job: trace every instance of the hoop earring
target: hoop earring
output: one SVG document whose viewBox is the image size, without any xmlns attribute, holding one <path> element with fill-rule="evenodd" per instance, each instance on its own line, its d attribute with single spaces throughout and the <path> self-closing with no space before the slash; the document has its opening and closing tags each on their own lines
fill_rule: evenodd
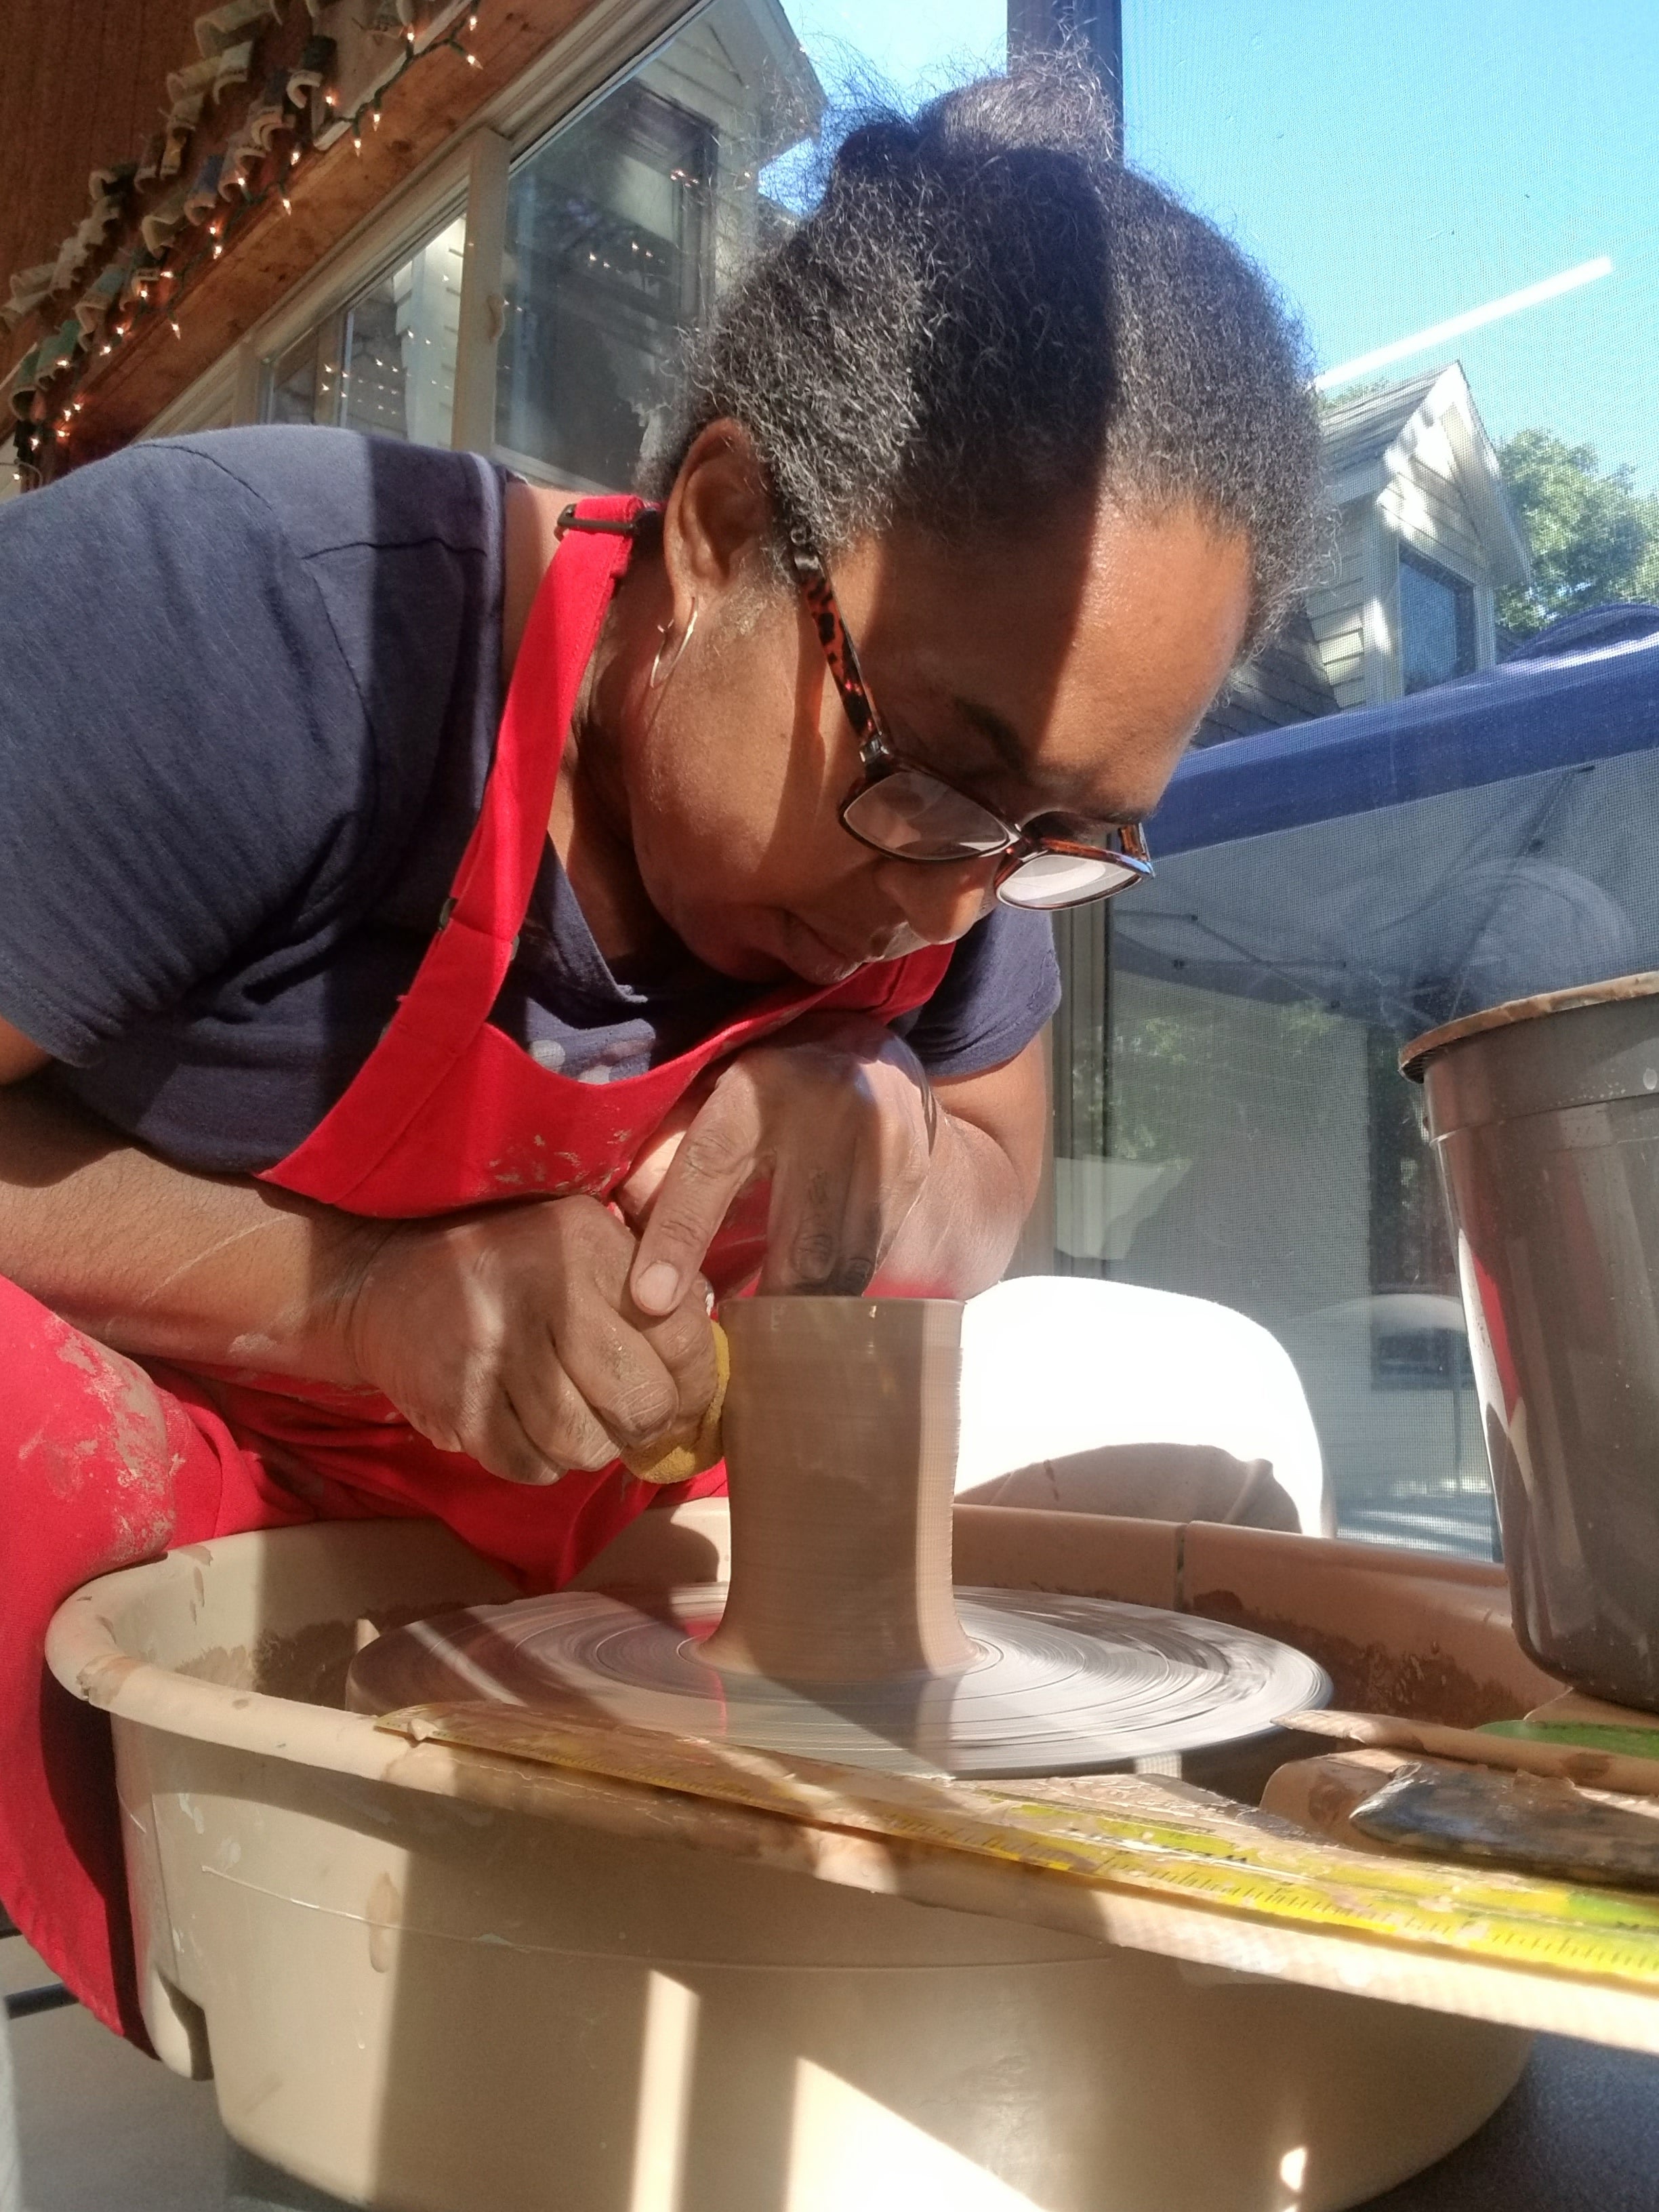
<svg viewBox="0 0 1659 2212">
<path fill-rule="evenodd" d="M 672 659 L 664 667 L 664 658 L 673 634 L 673 624 L 659 625 L 660 642 L 653 663 L 648 680 L 648 688 L 659 688 L 673 673 L 690 641 L 695 629 L 698 611 L 698 602 L 694 595 L 690 618 Z"/>
</svg>

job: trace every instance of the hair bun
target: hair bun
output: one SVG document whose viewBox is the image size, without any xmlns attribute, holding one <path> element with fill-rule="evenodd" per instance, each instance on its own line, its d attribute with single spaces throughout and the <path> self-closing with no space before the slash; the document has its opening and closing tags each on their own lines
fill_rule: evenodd
<svg viewBox="0 0 1659 2212">
<path fill-rule="evenodd" d="M 1302 341 L 1270 286 L 1224 236 L 1116 157 L 1111 109 L 1097 75 L 1076 50 L 948 91 L 912 116 L 866 107 L 823 170 L 823 198 L 757 253 L 687 352 L 682 398 L 642 478 L 652 495 L 665 498 L 696 434 L 720 419 L 743 426 L 769 481 L 781 532 L 798 525 L 827 556 L 901 519 L 954 544 L 981 544 L 988 529 L 1035 529 L 1051 507 L 1103 485 L 1156 508 L 1185 506 L 1249 540 L 1254 561 L 1253 636 L 1298 589 L 1320 538 L 1320 444 Z"/>
<path fill-rule="evenodd" d="M 1026 152 L 1060 153 L 1075 159 L 1116 160 L 1118 149 L 1115 118 L 1095 68 L 1074 50 L 1033 59 L 1009 76 L 984 78 L 945 94 L 923 112 L 924 152 L 933 149 L 928 141 L 951 156 Z"/>
<path fill-rule="evenodd" d="M 900 115 L 887 113 L 866 120 L 849 131 L 836 149 L 830 173 L 830 189 L 840 184 L 886 181 L 914 169 L 921 147 L 921 134 L 914 122 Z"/>
</svg>

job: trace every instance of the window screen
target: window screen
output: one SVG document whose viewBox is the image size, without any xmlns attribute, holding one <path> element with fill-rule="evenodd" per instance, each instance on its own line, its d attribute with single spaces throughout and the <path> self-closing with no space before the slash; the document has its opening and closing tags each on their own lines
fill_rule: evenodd
<svg viewBox="0 0 1659 2212">
<path fill-rule="evenodd" d="M 1564 21 L 1543 0 L 1402 0 L 1389 15 L 1389 51 L 1435 58 L 1407 73 L 1376 67 L 1376 11 L 1336 0 L 1236 12 L 1189 0 L 1125 0 L 1127 152 L 1246 245 L 1304 319 L 1318 374 L 1331 528 L 1326 563 L 1280 637 L 1224 694 L 1147 830 L 1158 874 L 1099 915 L 1061 920 L 1067 993 L 1057 1041 L 1057 1265 L 1237 1305 L 1289 1348 L 1310 1396 L 1344 1533 L 1488 1557 L 1496 1536 L 1450 1243 L 1416 1090 L 1396 1070 L 1401 1044 L 1436 1023 L 1525 994 L 1659 964 L 1659 422 L 1646 399 L 1659 334 L 1659 204 L 1638 182 L 1659 170 L 1659 49 L 1644 11 L 1595 3 Z"/>
</svg>

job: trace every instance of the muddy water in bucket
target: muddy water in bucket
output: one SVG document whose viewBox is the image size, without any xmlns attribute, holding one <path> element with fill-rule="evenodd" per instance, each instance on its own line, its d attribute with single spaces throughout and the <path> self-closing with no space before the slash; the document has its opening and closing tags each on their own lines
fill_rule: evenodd
<svg viewBox="0 0 1659 2212">
<path fill-rule="evenodd" d="M 1424 1081 L 1429 1121 L 1455 1227 L 1462 1293 L 1520 1640 L 1540 1664 L 1604 1698 L 1659 1711 L 1659 973 L 1513 1002 L 1421 1037 L 1402 1054 L 1401 1066 Z"/>
<path fill-rule="evenodd" d="M 1013 1776 L 1085 1771 L 1261 1735 L 1287 1711 L 1325 1701 L 1329 1685 L 1317 1665 L 1281 1644 L 1219 1622 L 1091 1598 L 952 1589 L 950 1559 L 962 1309 L 949 1301 L 798 1297 L 739 1300 L 726 1310 L 732 1370 L 723 1423 L 731 1490 L 731 1589 L 690 1589 L 646 1608 L 623 1594 L 568 1593 L 453 1615 L 386 1635 L 362 1653 L 351 1669 L 351 1703 L 366 1711 L 482 1695 L 532 1706 L 580 1707 L 683 1736 L 720 1739 L 866 1766 L 973 1776 Z"/>
</svg>

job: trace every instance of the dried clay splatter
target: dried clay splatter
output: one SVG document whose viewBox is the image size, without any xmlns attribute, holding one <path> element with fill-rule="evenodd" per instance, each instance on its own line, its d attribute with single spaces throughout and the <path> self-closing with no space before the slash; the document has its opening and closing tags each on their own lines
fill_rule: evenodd
<svg viewBox="0 0 1659 2212">
<path fill-rule="evenodd" d="M 174 1482 L 182 1458 L 171 1443 L 163 1401 L 152 1379 L 137 1364 L 98 1344 L 53 1316 L 47 1323 L 47 1342 L 59 1361 L 78 1375 L 79 1406 L 61 1407 L 52 1424 L 28 1438 L 19 1451 L 20 1465 L 39 1456 L 52 1490 L 66 1499 L 83 1493 L 88 1482 L 112 1483 L 107 1557 L 100 1565 L 106 1570 L 155 1555 L 165 1548 L 174 1526 Z"/>
</svg>

